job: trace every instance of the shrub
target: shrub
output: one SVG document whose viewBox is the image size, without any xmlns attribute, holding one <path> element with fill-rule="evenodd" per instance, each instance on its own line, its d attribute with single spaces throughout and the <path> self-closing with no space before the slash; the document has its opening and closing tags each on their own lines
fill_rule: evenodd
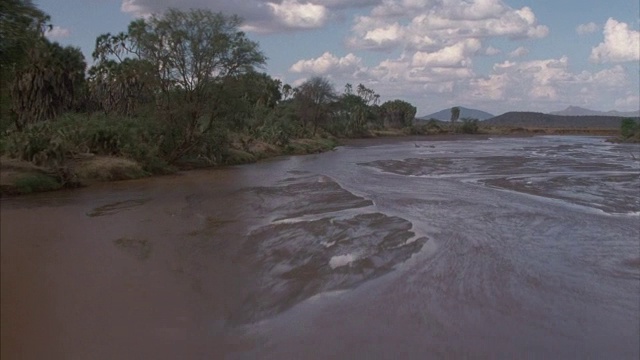
<svg viewBox="0 0 640 360">
<path fill-rule="evenodd" d="M 61 188 L 63 184 L 61 184 L 53 178 L 47 175 L 38 173 L 33 173 L 31 174 L 27 174 L 19 178 L 15 181 L 15 185 L 20 193 L 26 193 L 46 191 L 55 190 Z"/>
<path fill-rule="evenodd" d="M 155 122 L 148 119 L 110 116 L 91 116 L 76 114 L 66 114 L 55 121 L 43 122 L 26 126 L 22 132 L 15 131 L 8 134 L 3 140 L 5 150 L 11 157 L 32 162 L 38 165 L 45 165 L 56 167 L 62 164 L 65 159 L 86 153 L 124 157 L 139 161 L 147 171 L 156 172 L 168 165 L 159 152 L 163 137 L 163 129 Z"/>
<path fill-rule="evenodd" d="M 476 119 L 470 119 L 464 118 L 466 119 L 462 119 L 462 123 L 459 128 L 459 132 L 466 134 L 474 134 L 478 133 L 479 126 L 478 125 L 478 120 Z"/>
<path fill-rule="evenodd" d="M 32 162 L 37 165 L 57 165 L 63 162 L 66 152 L 64 138 L 64 134 L 56 129 L 48 122 L 42 122 L 25 126 L 24 130 L 20 132 L 15 131 L 8 134 L 6 138 L 4 146 L 6 151 L 11 157 Z"/>
<path fill-rule="evenodd" d="M 640 133 L 640 124 L 635 120 L 631 118 L 626 118 L 621 121 L 620 131 L 623 138 L 630 138 L 637 134 L 638 133 Z"/>
</svg>

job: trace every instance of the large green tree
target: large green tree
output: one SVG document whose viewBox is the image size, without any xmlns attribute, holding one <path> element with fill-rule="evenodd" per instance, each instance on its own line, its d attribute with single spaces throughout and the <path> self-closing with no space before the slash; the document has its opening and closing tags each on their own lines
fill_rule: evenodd
<svg viewBox="0 0 640 360">
<path fill-rule="evenodd" d="M 407 127 L 412 125 L 417 109 L 409 103 L 401 100 L 394 100 L 392 101 L 388 101 L 382 104 L 380 108 L 381 115 L 384 120 L 384 125 L 388 127 Z"/>
<path fill-rule="evenodd" d="M 150 65 L 154 80 L 155 100 L 158 111 L 157 115 L 167 121 L 170 132 L 164 139 L 170 144 L 171 153 L 166 155 L 169 161 L 177 160 L 198 146 L 200 141 L 216 126 L 221 102 L 225 100 L 223 89 L 227 78 L 252 71 L 267 60 L 255 41 L 251 41 L 239 28 L 242 20 L 236 16 L 228 16 L 206 10 L 181 11 L 171 8 L 162 15 L 131 22 L 127 31 L 116 35 L 106 34 L 98 37 L 93 55 L 99 66 L 108 61 L 123 63 L 130 57 Z"/>
<path fill-rule="evenodd" d="M 260 73 L 253 71 L 233 76 L 227 76 L 224 81 L 216 85 L 215 96 L 218 100 L 214 112 L 214 117 L 221 120 L 229 127 L 234 130 L 247 130 L 263 125 L 265 112 L 272 112 L 282 97 L 280 80 L 275 79 L 264 73 Z"/>
<path fill-rule="evenodd" d="M 1 0 L 0 5 L 0 132 L 9 124 L 11 103 L 10 90 L 15 78 L 16 72 L 29 63 L 28 56 L 29 50 L 44 40 L 43 34 L 47 27 L 49 16 L 40 10 L 29 0 Z"/>
<path fill-rule="evenodd" d="M 351 84 L 346 84 L 344 92 L 337 102 L 336 107 L 337 108 L 334 115 L 335 119 L 334 123 L 337 122 L 343 126 L 333 126 L 339 128 L 343 128 L 343 132 L 347 135 L 352 136 L 362 135 L 366 132 L 367 126 L 370 122 L 375 122 L 377 119 L 376 113 L 374 109 L 379 100 L 379 95 L 372 90 L 360 83 L 356 88 L 355 94 Z"/>
<path fill-rule="evenodd" d="M 304 127 L 311 125 L 312 129 L 312 134 L 315 135 L 319 127 L 327 121 L 329 117 L 330 108 L 330 104 L 335 100 L 336 96 L 333 86 L 326 77 L 313 77 L 296 88 L 294 98 L 297 108 L 299 117 Z"/>
<path fill-rule="evenodd" d="M 2 0 L 0 4 L 0 67 L 6 71 L 11 71 L 25 63 L 28 50 L 37 42 L 42 40 L 44 31 L 47 29 L 49 16 L 40 10 L 29 0 Z"/>
<path fill-rule="evenodd" d="M 135 20 L 130 24 L 127 32 L 114 35 L 106 34 L 98 38 L 94 55 L 97 60 L 115 59 L 122 62 L 125 57 L 133 57 L 144 60 L 153 65 L 159 88 L 163 96 L 161 104 L 168 109 L 175 108 L 174 103 L 178 102 L 182 108 L 187 108 L 189 117 L 194 120 L 201 116 L 210 109 L 207 105 L 214 103 L 215 89 L 211 84 L 218 83 L 224 78 L 249 71 L 264 64 L 266 60 L 257 43 L 249 40 L 239 28 L 242 20 L 236 16 L 228 16 L 206 10 L 192 10 L 185 12 L 174 9 L 170 9 L 161 16 Z"/>
<path fill-rule="evenodd" d="M 43 36 L 49 25 L 49 16 L 40 10 L 30 0 L 5 0 L 0 3 L 0 95 L 2 95 L 0 114 L 4 128 L 7 123 L 6 119 L 11 117 L 19 131 L 29 123 L 51 119 L 61 112 L 72 108 L 76 105 L 84 80 L 85 63 L 81 52 L 77 48 L 65 47 L 50 42 Z"/>
<path fill-rule="evenodd" d="M 84 83 L 84 73 L 86 66 L 83 55 L 79 49 L 69 46 L 63 47 L 56 43 L 51 43 L 44 41 L 30 48 L 27 55 L 28 63 L 16 70 L 11 88 L 12 109 L 15 114 L 15 122 L 17 129 L 21 130 L 24 126 L 35 122 L 54 119 L 60 113 L 74 108 L 79 100 Z"/>
</svg>

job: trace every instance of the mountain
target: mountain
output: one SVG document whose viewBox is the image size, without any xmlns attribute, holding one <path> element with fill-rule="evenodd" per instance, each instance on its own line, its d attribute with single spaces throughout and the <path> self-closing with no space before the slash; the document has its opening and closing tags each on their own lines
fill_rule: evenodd
<svg viewBox="0 0 640 360">
<path fill-rule="evenodd" d="M 561 111 L 551 112 L 550 115 L 573 116 L 607 116 L 630 117 L 640 117 L 640 110 L 632 112 L 619 112 L 614 110 L 606 112 L 597 111 L 579 107 L 575 106 L 571 106 Z"/>
<path fill-rule="evenodd" d="M 567 116 L 530 112 L 509 112 L 482 122 L 488 125 L 514 127 L 545 128 L 581 128 L 604 129 L 619 129 L 623 118 L 618 116 Z"/>
<path fill-rule="evenodd" d="M 467 108 L 460 106 L 460 119 L 467 118 L 482 120 L 488 119 L 494 117 L 494 115 L 480 110 Z M 451 118 L 451 108 L 447 108 L 438 112 L 428 115 L 420 117 L 419 119 L 428 120 L 433 118 L 434 119 L 445 121 L 449 121 Z"/>
</svg>

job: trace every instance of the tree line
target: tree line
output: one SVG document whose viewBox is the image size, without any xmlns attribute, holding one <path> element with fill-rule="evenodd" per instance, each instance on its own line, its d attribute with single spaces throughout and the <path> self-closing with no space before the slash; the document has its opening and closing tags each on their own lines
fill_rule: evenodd
<svg viewBox="0 0 640 360">
<path fill-rule="evenodd" d="M 295 88 L 263 72 L 267 60 L 258 43 L 249 39 L 240 29 L 240 17 L 200 9 L 185 11 L 170 9 L 162 15 L 132 21 L 125 32 L 101 34 L 96 40 L 92 66 L 88 68 L 82 53 L 78 48 L 51 42 L 44 35 L 50 27 L 50 18 L 29 0 L 5 0 L 0 5 L 0 133 L 0 152 L 40 164 L 60 164 L 67 158 L 84 152 L 128 157 L 141 162 L 151 172 L 190 158 L 203 159 L 211 164 L 226 163 L 232 144 L 254 139 L 285 148 L 293 139 L 321 137 L 365 137 L 374 129 L 411 127 L 417 108 L 400 99 L 381 103 L 379 94 L 363 85 L 346 84 L 339 92 L 327 78 L 314 76 Z"/>
</svg>

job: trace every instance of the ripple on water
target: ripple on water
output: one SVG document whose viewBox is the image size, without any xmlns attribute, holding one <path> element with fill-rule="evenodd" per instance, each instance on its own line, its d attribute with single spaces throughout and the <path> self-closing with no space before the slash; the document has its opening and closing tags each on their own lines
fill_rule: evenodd
<svg viewBox="0 0 640 360">
<path fill-rule="evenodd" d="M 326 217 L 317 220 L 270 224 L 252 231 L 239 257 L 254 257 L 258 259 L 256 266 L 263 270 L 256 281 L 255 286 L 242 305 L 234 314 L 233 321 L 242 323 L 258 320 L 285 310 L 301 301 L 323 292 L 353 288 L 363 282 L 380 276 L 392 270 L 396 265 L 405 261 L 422 248 L 427 238 L 415 238 L 415 234 L 411 231 L 412 224 L 404 219 L 379 213 L 368 213 L 337 219 Z"/>
<path fill-rule="evenodd" d="M 151 199 L 145 198 L 143 199 L 135 199 L 122 201 L 111 203 L 98 207 L 87 213 L 88 216 L 93 217 L 111 215 L 134 208 L 142 205 L 146 203 Z"/>
</svg>

